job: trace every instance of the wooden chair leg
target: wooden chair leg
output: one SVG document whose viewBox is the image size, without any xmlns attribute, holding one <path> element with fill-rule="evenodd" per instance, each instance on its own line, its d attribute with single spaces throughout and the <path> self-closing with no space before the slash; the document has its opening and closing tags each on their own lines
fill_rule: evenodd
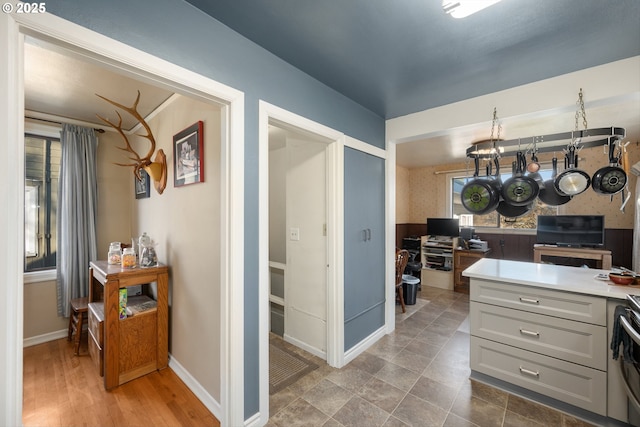
<svg viewBox="0 0 640 427">
<path fill-rule="evenodd" d="M 75 355 L 79 355 L 79 351 L 81 340 L 81 338 L 83 331 L 84 313 L 82 312 L 77 313 L 78 319 L 76 326 L 76 333 L 75 342 L 76 344 Z"/>
<path fill-rule="evenodd" d="M 403 286 L 401 285 L 397 287 L 399 298 L 401 305 L 403 314 L 404 313 L 406 313 L 405 302 L 404 303 L 403 292 Z"/>
</svg>

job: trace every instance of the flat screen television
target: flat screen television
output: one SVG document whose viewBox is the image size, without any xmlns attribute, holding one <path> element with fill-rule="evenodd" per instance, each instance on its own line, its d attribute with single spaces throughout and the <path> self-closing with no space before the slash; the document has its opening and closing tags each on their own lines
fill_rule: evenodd
<svg viewBox="0 0 640 427">
<path fill-rule="evenodd" d="M 436 236 L 459 237 L 459 219 L 455 218 L 427 218 L 427 235 Z"/>
<path fill-rule="evenodd" d="M 600 247 L 604 245 L 605 230 L 604 225 L 604 216 L 600 215 L 568 215 L 548 216 L 538 215 L 537 232 L 537 243 L 544 244 L 550 244 L 569 247 Z"/>
</svg>

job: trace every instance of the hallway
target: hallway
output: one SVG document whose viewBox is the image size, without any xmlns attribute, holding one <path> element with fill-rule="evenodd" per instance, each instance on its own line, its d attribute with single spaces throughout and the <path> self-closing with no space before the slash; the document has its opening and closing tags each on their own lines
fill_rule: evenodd
<svg viewBox="0 0 640 427">
<path fill-rule="evenodd" d="M 344 426 L 366 427 L 375 426 L 452 426 L 574 426 L 578 427 L 591 425 L 573 417 L 474 381 L 469 380 L 469 330 L 468 322 L 469 300 L 468 295 L 422 286 L 416 306 L 407 306 L 408 312 L 403 315 L 397 305 L 396 332 L 386 336 L 341 370 L 327 366 L 324 361 L 286 343 L 282 343 L 320 366 L 288 387 L 270 397 L 270 416 L 268 427 L 317 426 L 335 427 Z"/>
</svg>

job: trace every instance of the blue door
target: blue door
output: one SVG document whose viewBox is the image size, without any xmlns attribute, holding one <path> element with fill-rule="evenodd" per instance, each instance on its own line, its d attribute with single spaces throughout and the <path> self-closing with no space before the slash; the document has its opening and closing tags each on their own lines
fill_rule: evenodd
<svg viewBox="0 0 640 427">
<path fill-rule="evenodd" d="M 349 148 L 345 148 L 344 159 L 344 195 L 345 229 L 344 244 L 345 253 L 344 278 L 344 316 L 345 320 L 344 341 L 344 349 L 347 351 L 384 325 L 385 315 L 385 168 L 384 159 Z"/>
</svg>

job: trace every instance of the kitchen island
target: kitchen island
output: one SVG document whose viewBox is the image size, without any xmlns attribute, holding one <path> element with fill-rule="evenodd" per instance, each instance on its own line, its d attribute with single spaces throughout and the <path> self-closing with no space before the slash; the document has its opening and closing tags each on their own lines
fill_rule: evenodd
<svg viewBox="0 0 640 427">
<path fill-rule="evenodd" d="M 613 331 L 613 313 L 618 305 L 624 305 L 627 294 L 640 295 L 640 286 L 619 286 L 597 276 L 609 274 L 607 270 L 601 270 L 484 258 L 462 272 L 470 279 L 470 365 L 473 378 L 488 383 L 600 424 L 609 424 L 613 419 L 627 422 L 627 400 L 619 378 L 618 361 L 612 360 L 609 346 Z"/>
</svg>

